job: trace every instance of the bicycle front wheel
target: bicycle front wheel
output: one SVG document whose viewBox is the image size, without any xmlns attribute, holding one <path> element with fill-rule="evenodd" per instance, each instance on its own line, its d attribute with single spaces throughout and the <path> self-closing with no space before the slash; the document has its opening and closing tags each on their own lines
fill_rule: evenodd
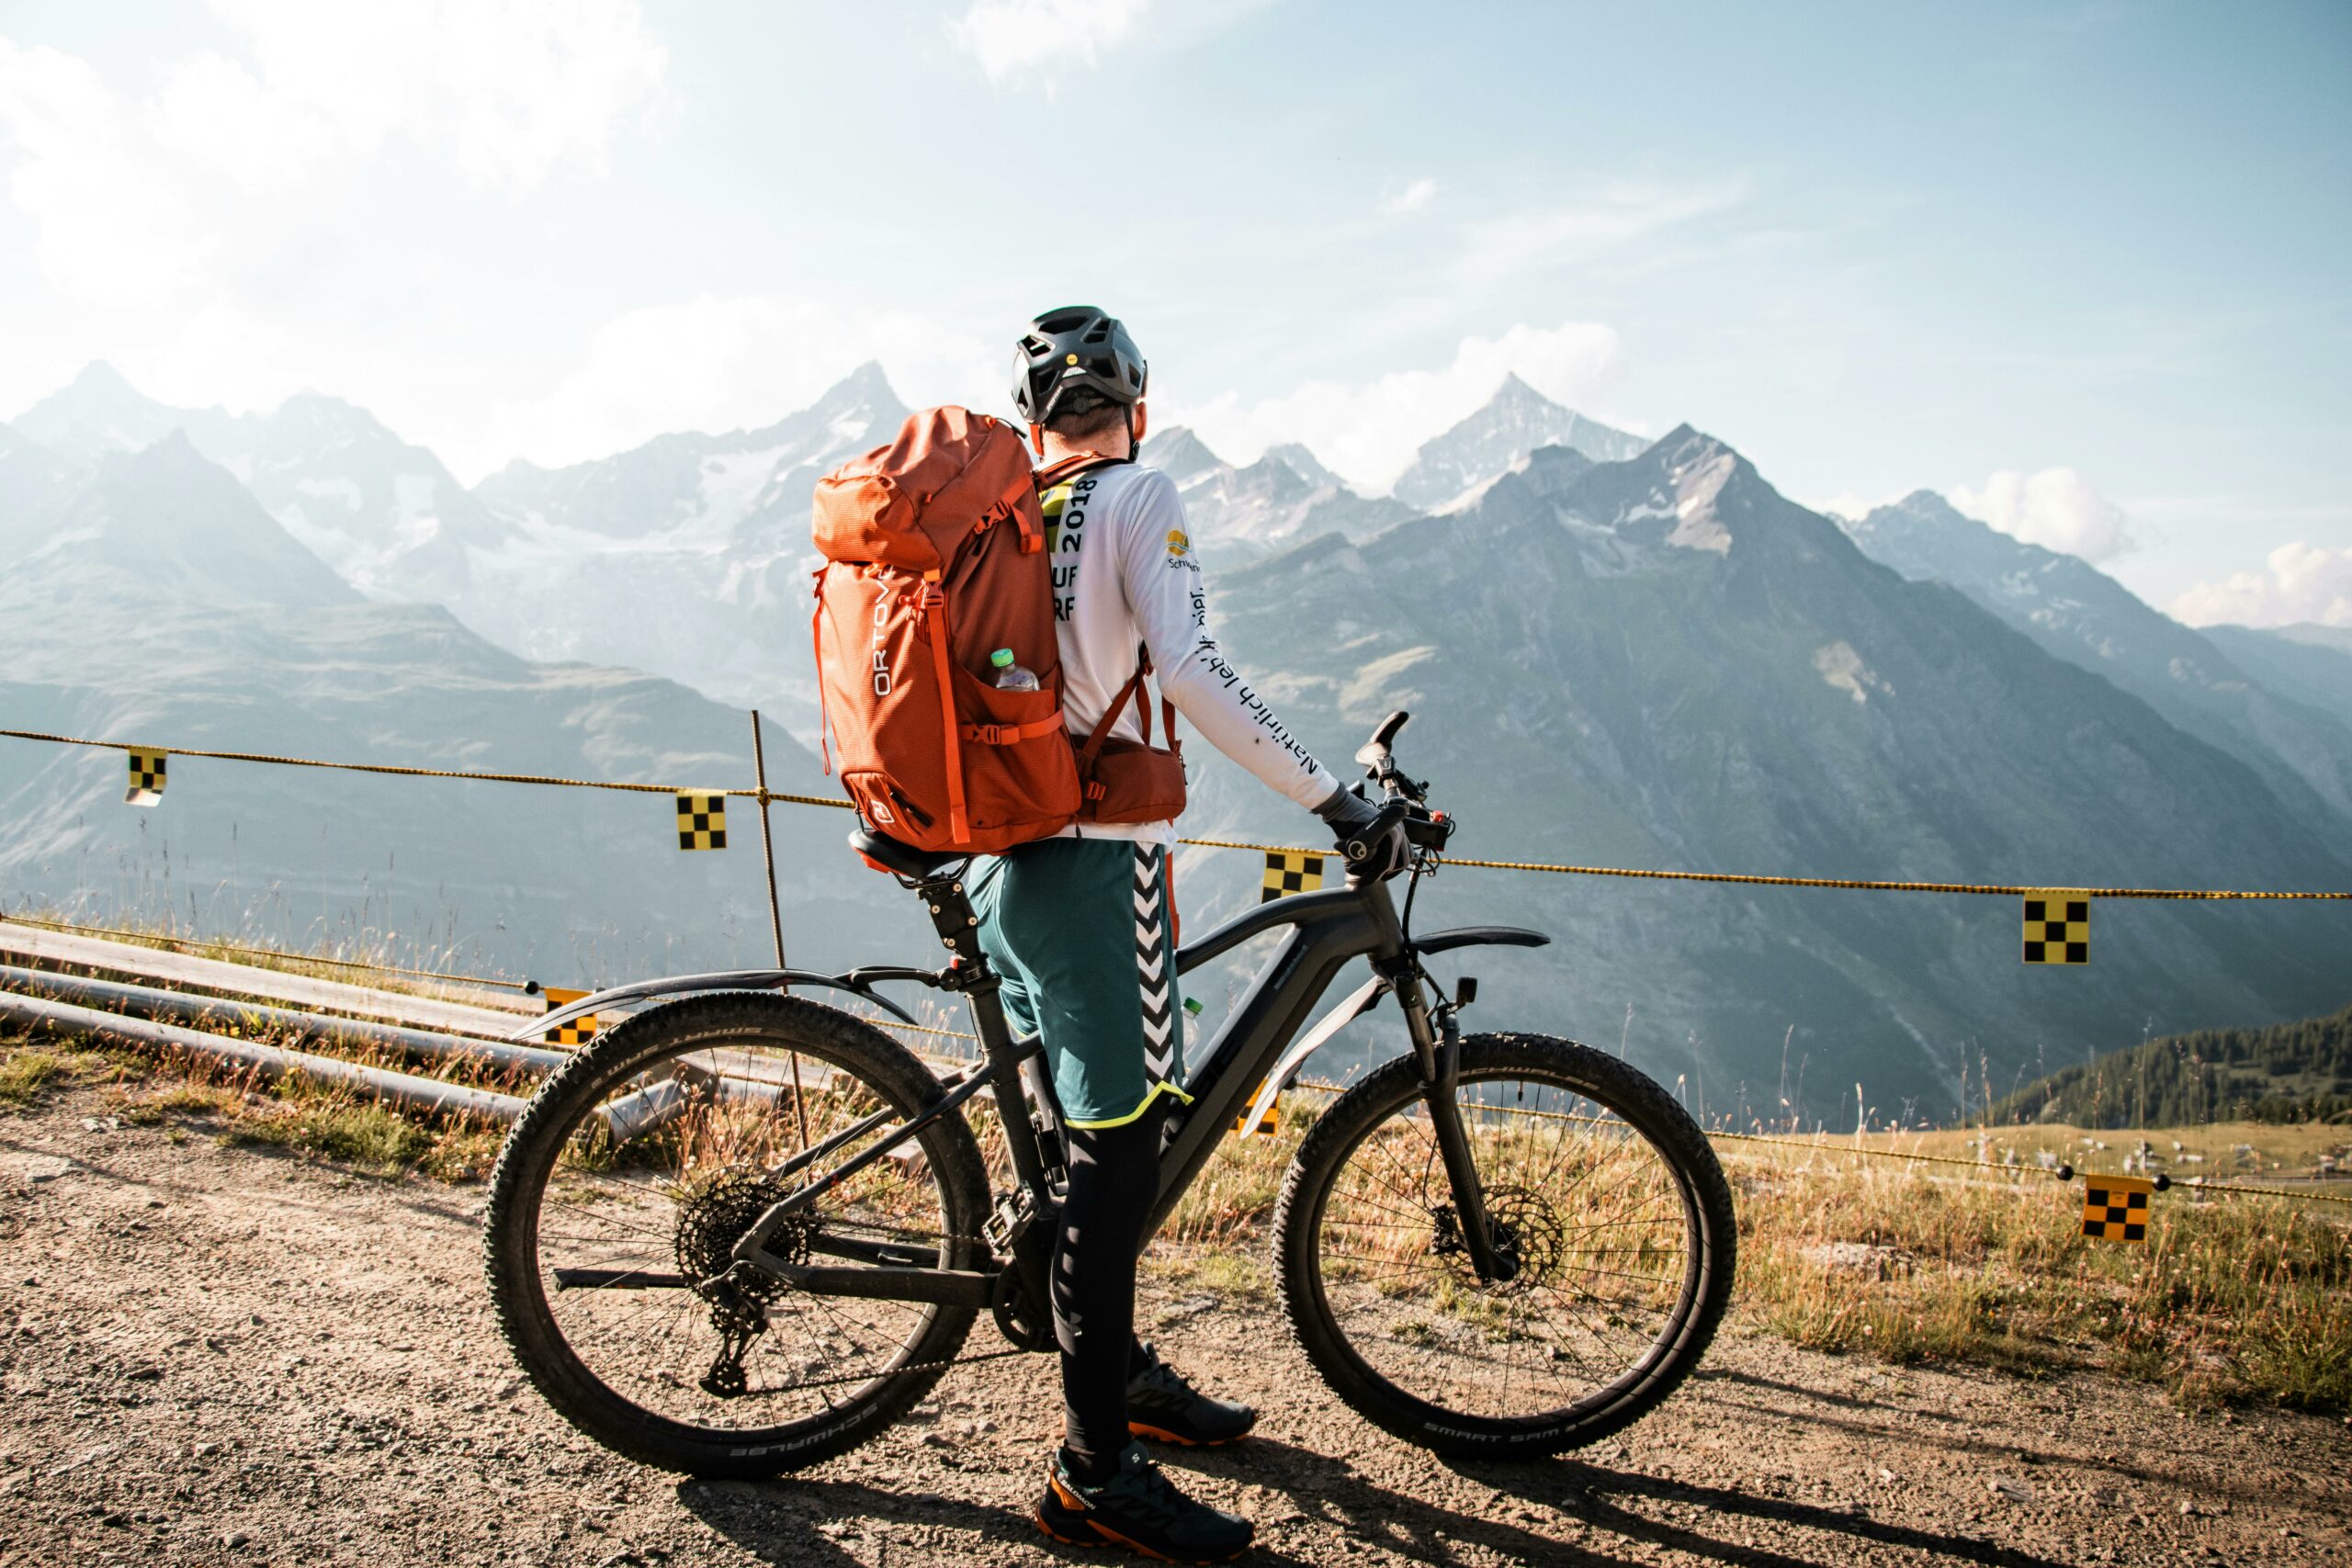
<svg viewBox="0 0 2352 1568">
<path fill-rule="evenodd" d="M 1727 1183 L 1705 1136 L 1673 1098 L 1629 1065 L 1564 1039 L 1514 1034 L 1464 1037 L 1454 1099 L 1465 1128 L 1497 1247 L 1510 1261 L 1510 1278 L 1481 1280 L 1471 1264 L 1415 1059 L 1393 1060 L 1344 1094 L 1316 1123 L 1287 1173 L 1275 1220 L 1276 1268 L 1287 1311 L 1306 1353 L 1335 1392 L 1366 1418 L 1406 1439 L 1455 1457 L 1521 1458 L 1563 1451 L 1623 1427 L 1668 1395 L 1702 1357 L 1726 1307 L 1735 1269 L 1736 1231 Z"/>
<path fill-rule="evenodd" d="M 707 1283 L 730 1268 L 732 1247 L 767 1209 L 811 1176 L 864 1150 L 941 1098 L 939 1079 L 895 1041 L 840 1010 L 796 998 L 730 992 L 662 1004 L 623 1021 L 552 1075 L 511 1131 L 492 1179 L 485 1239 L 488 1280 L 503 1332 L 531 1382 L 575 1426 L 613 1450 L 658 1467 L 708 1476 L 759 1478 L 838 1454 L 879 1432 L 935 1382 L 971 1327 L 971 1309 L 796 1292 L 762 1274 L 713 1292 Z M 835 1188 L 781 1229 L 768 1246 L 792 1261 L 833 1267 L 978 1268 L 986 1256 L 987 1178 L 971 1130 L 952 1115 Z M 838 1139 L 839 1146 L 810 1161 L 808 1153 Z"/>
</svg>

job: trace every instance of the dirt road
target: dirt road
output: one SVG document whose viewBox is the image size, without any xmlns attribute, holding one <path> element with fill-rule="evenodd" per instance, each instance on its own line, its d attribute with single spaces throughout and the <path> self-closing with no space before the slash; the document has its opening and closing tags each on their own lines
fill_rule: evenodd
<svg viewBox="0 0 2352 1568">
<path fill-rule="evenodd" d="M 218 1145 L 201 1130 L 113 1125 L 100 1092 L 77 1088 L 0 1124 L 0 1568 L 83 1562 L 445 1564 L 1025 1564 L 1112 1560 L 1045 1543 L 1025 1512 L 1058 1405 L 1051 1364 L 1033 1357 L 958 1370 L 917 1420 L 858 1454 L 770 1484 L 684 1483 L 605 1455 L 556 1419 L 514 1373 L 490 1325 L 478 1265 L 480 1187 L 365 1180 L 316 1163 Z M 1732 1325 L 1699 1380 L 1623 1438 L 1569 1460 L 1520 1466 L 1449 1466 L 1365 1427 L 1315 1382 L 1272 1309 L 1244 1303 L 1190 1312 L 1182 1287 L 1146 1303 L 1166 1353 L 1204 1383 L 1261 1405 L 1261 1434 L 1234 1451 L 1171 1459 L 1190 1486 L 1261 1521 L 1261 1563 L 2313 1563 L 2352 1561 L 2352 1432 L 2340 1421 L 2256 1413 L 2178 1415 L 2154 1391 L 2097 1378 L 2030 1382 L 1987 1373 L 1915 1371 L 1797 1352 Z"/>
</svg>

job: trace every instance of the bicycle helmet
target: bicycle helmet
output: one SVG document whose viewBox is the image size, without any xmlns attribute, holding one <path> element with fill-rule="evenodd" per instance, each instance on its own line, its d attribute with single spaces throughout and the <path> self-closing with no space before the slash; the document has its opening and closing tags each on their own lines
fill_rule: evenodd
<svg viewBox="0 0 2352 1568">
<path fill-rule="evenodd" d="M 1127 408 L 1143 399 L 1148 383 L 1148 365 L 1132 338 L 1118 321 L 1092 306 L 1057 308 L 1035 319 L 1016 346 L 1013 400 L 1018 412 L 1032 424 L 1044 423 L 1065 396 L 1080 389 L 1087 389 Z"/>
</svg>

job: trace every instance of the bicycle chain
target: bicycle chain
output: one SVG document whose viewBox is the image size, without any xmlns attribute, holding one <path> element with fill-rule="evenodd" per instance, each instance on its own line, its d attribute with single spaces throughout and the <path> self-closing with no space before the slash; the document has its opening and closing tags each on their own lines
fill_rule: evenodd
<svg viewBox="0 0 2352 1568">
<path fill-rule="evenodd" d="M 980 1354 L 955 1357 L 899 1368 L 884 1373 L 844 1374 L 841 1376 L 780 1385 L 771 1392 L 793 1392 L 870 1382 L 878 1377 L 892 1378 L 937 1371 L 943 1371 L 959 1365 L 975 1364 L 1035 1353 L 1016 1347 Z M 950 1240 L 985 1241 L 984 1237 L 953 1236 Z"/>
<path fill-rule="evenodd" d="M 759 1392 L 790 1392 L 870 1382 L 879 1378 L 892 1378 L 930 1371 L 949 1370 L 958 1365 L 974 1364 L 1033 1353 L 1015 1348 L 970 1356 L 961 1356 L 903 1367 L 883 1373 L 847 1374 L 838 1377 L 791 1383 Z"/>
</svg>

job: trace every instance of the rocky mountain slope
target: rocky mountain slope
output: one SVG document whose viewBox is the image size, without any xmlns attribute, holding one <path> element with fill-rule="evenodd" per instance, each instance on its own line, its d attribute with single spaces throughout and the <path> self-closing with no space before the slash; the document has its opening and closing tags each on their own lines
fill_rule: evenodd
<svg viewBox="0 0 2352 1568">
<path fill-rule="evenodd" d="M 2101 678 L 2053 658 L 1950 588 L 1909 581 L 1867 558 L 1832 522 L 1786 501 L 1730 447 L 1684 427 L 1629 462 L 1600 464 L 1540 451 L 1460 513 L 1411 522 L 1363 542 L 1325 536 L 1211 587 L 1236 664 L 1268 680 L 1276 706 L 1325 753 L 1340 752 L 1392 706 L 1416 712 L 1399 752 L 1465 823 L 1460 852 L 1496 859 L 1960 882 L 2305 887 L 2352 886 L 2344 855 L 2311 840 L 2261 774 Z M 1816 1114 L 1861 1090 L 1882 1114 L 1905 1098 L 1946 1095 L 1963 1055 L 2004 1075 L 2036 1054 L 2111 1040 L 2119 1017 L 2175 1028 L 2285 1016 L 2341 1005 L 2351 918 L 2336 908 L 2102 903 L 2087 969 L 2020 966 L 2017 901 L 1643 884 L 1462 871 L 1434 888 L 1420 919 L 1518 919 L 1560 939 L 1540 960 L 1485 955 L 1488 1018 L 1616 1042 L 1721 1113 L 1759 1098 L 1791 1028 L 1791 1071 L 1808 1061 Z M 1204 803 L 1222 829 L 1300 835 L 1301 827 L 1218 771 Z"/>
<path fill-rule="evenodd" d="M 1827 876 L 2291 887 L 2352 886 L 2340 821 L 2352 655 L 2270 634 L 2180 628 L 2081 563 L 2020 547 L 1918 497 L 1856 527 L 1878 565 L 1832 523 L 1784 500 L 1730 447 L 1684 428 L 1654 446 L 1563 410 L 1511 380 L 1487 407 L 1425 446 L 1394 498 L 1362 497 L 1295 445 L 1236 468 L 1182 428 L 1153 434 L 1145 456 L 1178 479 L 1227 650 L 1318 753 L 1343 759 L 1389 706 L 1416 711 L 1402 753 L 1468 824 L 1458 848 L 1476 856 Z M 814 730 L 805 619 L 808 489 L 823 468 L 885 438 L 905 411 L 874 366 L 794 416 L 728 435 L 681 434 L 563 470 L 514 465 L 463 496 L 433 458 L 334 399 L 300 398 L 266 416 L 164 409 L 98 367 L 0 433 L 0 604 L 13 633 L 0 713 L 12 727 L 336 756 L 695 784 L 746 778 L 743 703 L 804 739 Z M 2340 1007 L 2347 918 L 2331 907 L 2100 905 L 2088 969 L 2022 969 L 2015 900 L 1909 897 L 1510 875 L 1463 868 L 1428 890 L 1417 920 L 1519 919 L 1561 939 L 1546 952 L 1481 956 L 1487 1021 L 1611 1038 L 1713 1114 L 1758 1104 L 1786 1041 L 1807 1108 L 1945 1106 L 1964 1055 L 2004 1067 L 2112 1040 L 2120 1018 L 2177 1029 L 2258 1021 Z M 748 855 L 680 856 L 659 829 L 666 801 L 407 784 L 188 762 L 157 812 L 120 807 L 119 759 L 0 746 L 0 891 L 129 908 L 163 901 L 216 930 L 249 919 L 288 938 L 351 919 L 572 973 L 757 955 L 765 923 Z M 812 957 L 909 952 L 903 899 L 840 854 L 833 815 L 785 809 L 783 879 Z M 1199 745 L 1194 831 L 1307 840 L 1313 828 Z M 1191 850 L 1182 870 L 1188 918 L 1203 922 L 1255 898 L 1250 857 Z M 781 732 L 769 744 L 779 787 L 832 793 Z M 1213 1005 L 1228 976 L 1197 978 Z"/>
<path fill-rule="evenodd" d="M 2233 658 L 2254 677 L 2279 694 L 2328 713 L 2352 726 L 2352 629 L 2310 625 L 2271 628 L 2218 626 L 2203 628 L 2203 635 Z"/>
<path fill-rule="evenodd" d="M 1561 446 L 1600 463 L 1635 457 L 1648 444 L 1645 439 L 1602 425 L 1546 399 L 1514 375 L 1509 375 L 1486 406 L 1424 445 L 1393 488 L 1394 499 L 1419 511 L 1436 511 L 1459 502 L 1466 491 L 1512 467 L 1540 446 Z"/>
<path fill-rule="evenodd" d="M 722 786 L 751 780 L 748 718 L 678 684 L 619 668 L 532 663 L 491 645 L 438 606 L 368 601 L 275 522 L 232 477 L 176 432 L 135 453 L 105 455 L 42 510 L 0 512 L 0 622 L 9 628 L 0 725 L 201 750 L 239 750 L 405 765 Z M 181 920 L 209 933 L 251 931 L 283 939 L 368 937 L 463 964 L 503 964 L 558 983 L 762 961 L 770 944 L 754 807 L 736 806 L 729 851 L 682 854 L 668 796 L 374 777 L 179 757 L 159 807 L 125 807 L 122 754 L 0 739 L 0 894 L 11 908 L 47 904 L 96 916 Z M 788 929 L 805 941 L 795 960 L 867 957 L 905 919 L 838 841 L 846 825 L 832 813 L 778 813 Z M 815 760 L 773 726 L 765 743 L 775 786 L 806 793 L 822 787 Z"/>
<path fill-rule="evenodd" d="M 478 494 L 508 530 L 501 547 L 473 557 L 474 589 L 451 606 L 492 640 L 532 658 L 615 661 L 671 678 L 723 701 L 791 715 L 803 734 L 814 737 L 814 683 L 808 625 L 810 573 L 816 563 L 808 531 L 809 497 L 816 479 L 843 459 L 888 440 L 908 412 L 876 365 L 865 365 L 807 409 L 763 428 L 720 434 L 669 434 L 610 457 L 554 471 L 517 463 L 482 481 Z"/>
<path fill-rule="evenodd" d="M 267 414 L 230 415 L 222 411 L 172 408 L 143 396 L 107 365 L 94 364 L 65 388 L 37 404 L 16 422 L 18 430 L 71 465 L 85 468 L 108 453 L 138 451 L 178 431 L 199 452 L 232 473 L 285 529 L 357 588 L 375 596 L 454 604 L 472 592 L 470 558 L 502 542 L 503 528 L 433 453 L 404 442 L 365 411 L 335 398 L 304 393 Z"/>
<path fill-rule="evenodd" d="M 1848 528 L 1863 551 L 1912 579 L 1947 582 L 2057 657 L 2098 673 L 2146 702 L 2179 728 L 2238 757 L 2259 773 L 2301 822 L 2341 850 L 2352 847 L 2352 725 L 2324 708 L 2259 682 L 2214 639 L 2149 607 L 2115 581 L 2078 558 L 2015 539 L 1962 514 L 1935 492 L 1922 491 L 1871 513 Z"/>
<path fill-rule="evenodd" d="M 1227 565 L 1238 565 L 1299 540 L 1331 531 L 1352 536 L 1367 535 L 1418 514 L 1415 510 L 1387 497 L 1364 497 L 1338 479 L 1300 444 L 1271 447 L 1258 461 L 1238 468 L 1216 456 L 1189 429 L 1180 427 L 1147 441 L 1142 460 L 1169 473 L 1177 482 L 1185 504 L 1187 527 L 1194 538 Z"/>
</svg>

